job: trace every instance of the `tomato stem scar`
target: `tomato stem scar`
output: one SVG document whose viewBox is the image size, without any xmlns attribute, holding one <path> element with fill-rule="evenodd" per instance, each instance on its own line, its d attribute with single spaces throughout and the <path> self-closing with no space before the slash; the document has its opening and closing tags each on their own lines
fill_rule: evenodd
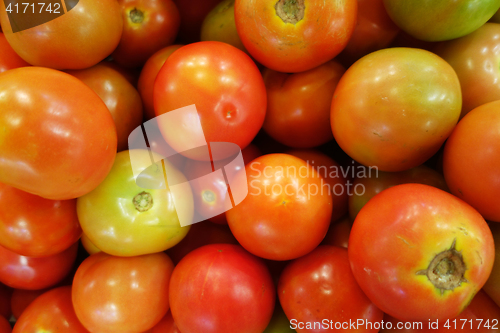
<svg viewBox="0 0 500 333">
<path fill-rule="evenodd" d="M 134 23 L 142 23 L 144 19 L 144 13 L 136 8 L 135 8 L 131 10 L 129 14 L 130 20 Z"/>
<path fill-rule="evenodd" d="M 149 210 L 153 205 L 153 198 L 151 194 L 143 191 L 135 196 L 133 199 L 133 203 L 135 208 L 140 212 L 144 212 Z"/>
<path fill-rule="evenodd" d="M 282 19 L 284 23 L 290 23 L 294 25 L 303 19 L 305 10 L 305 5 L 304 0 L 279 0 L 275 5 L 276 15 Z"/>
</svg>

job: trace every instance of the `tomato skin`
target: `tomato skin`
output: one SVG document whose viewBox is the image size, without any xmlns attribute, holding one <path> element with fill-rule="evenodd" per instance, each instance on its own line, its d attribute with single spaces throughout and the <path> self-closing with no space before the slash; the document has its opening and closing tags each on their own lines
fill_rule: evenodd
<svg viewBox="0 0 500 333">
<path fill-rule="evenodd" d="M 494 223 L 490 223 L 490 228 L 492 232 L 495 243 L 495 258 L 493 268 L 491 273 L 488 279 L 483 288 L 483 289 L 493 300 L 500 308 L 500 255 L 500 223 L 492 222 Z"/>
<path fill-rule="evenodd" d="M 446 142 L 443 157 L 443 168 L 445 179 L 452 193 L 474 207 L 488 220 L 500 222 L 500 207 L 497 202 L 500 195 L 500 155 L 492 152 L 498 152 L 500 148 L 500 134 L 498 130 L 500 123 L 500 101 L 495 101 L 483 105 L 471 111 L 459 122 Z M 464 157 L 468 159 L 464 164 Z"/>
<path fill-rule="evenodd" d="M 360 59 L 348 69 L 337 85 L 331 107 L 331 125 L 334 136 L 338 144 L 351 158 L 366 166 L 376 166 L 382 171 L 402 171 L 420 165 L 436 153 L 449 135 L 458 121 L 461 107 L 461 94 L 459 80 L 452 67 L 433 53 L 423 50 L 407 48 L 392 48 L 376 51 Z"/>
<path fill-rule="evenodd" d="M 285 1 L 271 2 L 264 0 L 235 0 L 235 20 L 238 33 L 245 47 L 254 58 L 266 67 L 281 72 L 300 72 L 314 68 L 330 60 L 340 53 L 347 43 L 355 27 L 357 8 L 357 0 L 348 0 L 340 2 L 304 1 L 305 8 L 302 19 L 295 23 L 286 23 L 278 16 L 276 7 L 280 2 L 290 6 Z"/>
<path fill-rule="evenodd" d="M 10 303 L 12 311 L 13 318 L 19 319 L 21 315 L 28 306 L 39 296 L 43 294 L 48 291 L 48 289 L 32 290 L 18 289 L 14 289 L 12 293 L 11 301 Z"/>
<path fill-rule="evenodd" d="M 83 327 L 76 316 L 72 303 L 71 296 L 71 286 L 64 286 L 47 291 L 32 302 L 18 319 L 13 329 L 13 333 L 36 333 L 40 332 L 49 333 L 89 333 L 89 331 Z"/>
<path fill-rule="evenodd" d="M 454 39 L 469 34 L 483 25 L 493 16 L 500 6 L 500 1 L 496 0 L 484 0 L 480 1 L 470 0 L 461 0 L 450 2 L 438 2 L 431 0 L 411 0 L 407 1 L 391 0 L 384 0 L 385 7 L 390 17 L 400 28 L 416 38 L 426 41 L 440 41 Z"/>
<path fill-rule="evenodd" d="M 347 250 L 339 247 L 325 245 L 317 248 L 305 256 L 292 261 L 285 269 L 281 275 L 278 287 L 279 300 L 287 317 L 298 322 L 321 322 L 325 319 L 334 323 L 354 321 L 361 319 L 372 322 L 379 321 L 383 318 L 383 312 L 376 307 L 363 293 L 351 272 Z M 301 329 L 297 327 L 296 332 L 322 332 L 326 330 L 321 328 L 309 329 Z M 362 328 L 358 330 L 344 329 L 342 331 L 375 332 L 379 330 Z"/>
<path fill-rule="evenodd" d="M 173 318 L 171 312 L 172 311 L 168 311 L 166 315 L 151 329 L 142 333 L 181 333 L 177 327 L 177 326 L 173 320 Z"/>
<path fill-rule="evenodd" d="M 68 74 L 51 69 L 38 67 L 23 67 L 10 70 L 0 74 L 0 94 L 4 96 L 0 102 L 0 107 L 3 111 L 0 117 L 0 125 L 3 130 L 0 139 L 0 182 L 48 199 L 59 200 L 72 199 L 90 192 L 105 178 L 111 167 L 116 153 L 116 130 L 111 116 L 104 103 L 93 91 L 80 81 Z"/>
<path fill-rule="evenodd" d="M 79 0 L 76 6 L 65 14 L 55 19 L 24 31 L 13 33 L 7 15 L 3 2 L 0 8 L 0 19 L 3 31 L 9 43 L 18 55 L 32 65 L 60 69 L 81 69 L 93 66 L 108 56 L 118 45 L 122 31 L 123 22 L 120 8 L 116 0 L 104 0 L 100 1 L 88 0 Z M 87 27 L 82 30 L 82 26 Z"/>
<path fill-rule="evenodd" d="M 141 98 L 138 92 L 121 73 L 101 63 L 89 68 L 80 70 L 70 70 L 66 72 L 80 80 L 88 86 L 103 100 L 112 116 L 114 121 L 117 133 L 117 151 L 127 150 L 128 146 L 128 139 L 131 132 L 137 127 L 141 125 L 143 118 L 143 108 Z"/>
<path fill-rule="evenodd" d="M 38 258 L 22 256 L 15 253 L 1 246 L 0 247 L 0 282 L 1 282 L 13 288 L 33 290 L 42 289 L 53 286 L 65 278 L 70 271 L 77 255 L 78 244 L 77 242 L 64 251 L 51 256 Z"/>
<path fill-rule="evenodd" d="M 306 254 L 314 249 L 324 237 L 330 223 L 332 212 L 332 199 L 328 185 L 318 173 L 302 159 L 288 154 L 270 154 L 259 157 L 246 166 L 246 174 L 249 192 L 246 198 L 238 205 L 226 212 L 226 217 L 232 232 L 241 245 L 250 252 L 262 258 L 274 260 L 286 260 L 293 259 Z M 309 192 L 309 188 L 316 188 L 317 192 Z M 235 178 L 243 177 L 242 173 L 238 173 Z"/>
<path fill-rule="evenodd" d="M 82 245 L 85 249 L 89 255 L 91 255 L 98 252 L 101 252 L 101 250 L 94 244 L 92 242 L 83 232 L 82 235 L 80 239 L 80 241 Z"/>
<path fill-rule="evenodd" d="M 10 304 L 12 299 L 13 289 L 1 283 L 0 284 L 0 317 L 9 318 L 11 318 L 10 317 L 12 313 Z"/>
<path fill-rule="evenodd" d="M 145 331 L 156 325 L 167 312 L 169 308 L 169 287 L 170 279 L 174 266 L 169 257 L 164 252 L 132 257 L 116 257 L 100 252 L 85 259 L 79 267 L 74 277 L 72 291 L 72 301 L 77 317 L 89 331 L 106 333 L 117 332 L 128 333 Z"/>
<path fill-rule="evenodd" d="M 51 200 L 42 198 L 0 183 L 0 207 L 6 207 L 0 211 L 0 244 L 10 250 L 24 256 L 40 257 L 54 255 L 68 248 L 78 240 L 82 232 L 76 212 L 76 200 Z"/>
<path fill-rule="evenodd" d="M 253 61 L 243 52 L 228 44 L 212 41 L 207 41 L 187 45 L 182 47 L 169 56 L 157 76 L 154 86 L 154 109 L 158 116 L 173 110 L 195 104 L 207 142 L 231 142 L 239 145 L 242 150 L 251 142 L 262 126 L 265 116 L 267 101 L 265 87 L 261 74 Z M 176 151 L 181 152 L 186 136 L 198 137 L 197 126 L 187 128 L 176 126 L 172 128 L 160 128 L 165 139 Z M 192 122 L 189 114 L 180 122 L 188 124 Z M 193 154 L 188 156 L 183 153 L 187 157 L 200 160 L 200 156 Z"/>
<path fill-rule="evenodd" d="M 147 60 L 142 69 L 138 80 L 137 87 L 142 99 L 144 107 L 144 114 L 146 121 L 155 117 L 153 91 L 154 83 L 158 73 L 168 57 L 183 45 L 170 45 L 156 52 Z"/>
<path fill-rule="evenodd" d="M 178 41 L 181 43 L 192 43 L 200 41 L 200 33 L 202 24 L 204 19 L 207 15 L 221 0 L 174 0 L 178 8 L 180 14 L 181 20 L 178 36 Z"/>
<path fill-rule="evenodd" d="M 268 104 L 263 128 L 270 136 L 279 142 L 294 148 L 311 148 L 325 143 L 333 139 L 330 123 L 330 111 L 331 103 L 335 89 L 346 69 L 336 61 L 330 61 L 313 69 L 304 72 L 292 74 L 282 73 L 267 69 L 262 73 L 267 88 Z"/>
<path fill-rule="evenodd" d="M 332 221 L 325 237 L 321 243 L 321 245 L 330 245 L 339 247 L 348 248 L 348 243 L 351 229 L 353 223 L 349 217 L 350 216 L 345 216 L 337 220 Z"/>
<path fill-rule="evenodd" d="M 161 49 L 173 43 L 177 34 L 180 23 L 180 16 L 176 4 L 171 0 L 119 0 L 124 24 L 120 42 L 111 55 L 114 60 L 119 64 L 126 67 L 141 67 L 152 54 Z"/>
<path fill-rule="evenodd" d="M 0 333 L 11 333 L 12 331 L 12 329 L 10 323 L 4 317 L 0 317 Z"/>
<path fill-rule="evenodd" d="M 6 71 L 10 69 L 27 66 L 30 66 L 30 64 L 23 60 L 12 48 L 8 43 L 4 34 L 0 32 L 0 73 Z"/>
<path fill-rule="evenodd" d="M 172 315 L 180 331 L 184 333 L 197 332 L 211 333 L 218 332 L 260 333 L 265 329 L 271 318 L 274 309 L 276 292 L 268 270 L 261 260 L 253 256 L 237 245 L 225 244 L 214 244 L 204 246 L 193 251 L 181 260 L 174 270 L 170 285 L 170 299 Z"/>
<path fill-rule="evenodd" d="M 401 320 L 409 320 L 448 319 L 458 315 L 485 283 L 492 269 L 494 254 L 493 238 L 487 224 L 479 213 L 466 203 L 450 194 L 431 186 L 419 184 L 402 184 L 385 190 L 374 197 L 361 209 L 355 220 L 350 234 L 348 251 L 353 274 L 366 295 L 383 311 Z M 429 268 L 443 279 L 452 280 L 452 273 L 457 272 L 459 278 L 447 290 L 436 287 L 424 271 L 430 267 L 433 259 L 443 252 L 450 256 L 449 248 L 459 252 L 465 266 L 465 271 L 461 272 L 457 261 L 442 275 L 439 268 Z M 448 262 L 438 259 L 440 267 Z"/>
<path fill-rule="evenodd" d="M 457 74 L 460 81 L 462 91 L 463 101 L 461 117 L 480 105 L 500 99 L 500 70 L 497 69 L 496 65 L 500 56 L 500 24 L 496 23 L 487 23 L 469 35 L 453 40 L 439 43 L 432 48 L 432 51 L 448 62 L 454 69 Z"/>
<path fill-rule="evenodd" d="M 165 189 L 145 189 L 137 185 L 132 169 L 131 159 L 134 158 L 135 166 L 141 171 L 152 165 L 149 150 L 131 150 L 118 153 L 111 171 L 103 182 L 91 192 L 77 199 L 77 213 L 83 231 L 89 239 L 96 247 L 109 254 L 120 256 L 134 256 L 163 251 L 173 246 L 182 240 L 189 230 L 189 226 L 182 227 L 180 224 L 172 193 L 169 188 Z M 191 191 L 189 187 L 184 193 L 182 203 L 178 203 L 178 209 L 184 211 L 184 216 L 192 216 L 194 207 Z M 143 210 L 140 202 L 133 203 L 139 194 L 152 204 Z M 179 171 L 172 168 L 172 172 L 178 180 L 185 179 Z M 153 155 L 157 160 L 161 160 L 158 155 Z M 168 162 L 165 162 L 166 167 L 170 168 Z M 164 170 L 158 170 L 163 174 Z M 114 231 L 109 233 L 110 228 Z"/>
</svg>

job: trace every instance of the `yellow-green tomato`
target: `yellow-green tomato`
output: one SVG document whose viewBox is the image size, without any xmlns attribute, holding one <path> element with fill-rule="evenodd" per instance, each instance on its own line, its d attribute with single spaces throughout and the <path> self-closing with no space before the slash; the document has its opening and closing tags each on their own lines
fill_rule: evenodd
<svg viewBox="0 0 500 333">
<path fill-rule="evenodd" d="M 98 248 L 107 253 L 118 256 L 135 256 L 163 251 L 175 245 L 183 239 L 189 230 L 189 226 L 181 227 L 176 208 L 182 216 L 188 216 L 193 213 L 193 199 L 190 187 L 183 187 L 184 193 L 176 193 L 176 197 L 183 200 L 176 200 L 174 205 L 174 197 L 168 186 L 163 189 L 147 189 L 140 187 L 136 184 L 131 163 L 129 151 L 123 151 L 117 154 L 113 167 L 104 181 L 93 191 L 77 199 L 77 211 L 81 226 L 91 242 Z M 134 167 L 138 173 L 151 166 L 151 156 L 147 150 L 133 150 Z M 165 160 L 164 164 L 169 172 L 175 173 L 175 179 L 181 183 L 186 178 Z M 151 171 L 147 174 L 161 180 L 164 172 L 161 168 L 157 168 L 155 176 Z M 161 159 L 156 155 L 156 161 Z"/>
</svg>

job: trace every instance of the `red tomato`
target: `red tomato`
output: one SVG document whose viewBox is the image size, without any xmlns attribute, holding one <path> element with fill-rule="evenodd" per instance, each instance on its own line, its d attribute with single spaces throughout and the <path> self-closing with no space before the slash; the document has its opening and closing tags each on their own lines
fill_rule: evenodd
<svg viewBox="0 0 500 333">
<path fill-rule="evenodd" d="M 19 319 L 21 315 L 28 306 L 39 296 L 43 294 L 49 290 L 47 289 L 33 290 L 17 289 L 13 289 L 12 296 L 10 302 L 13 318 Z"/>
<path fill-rule="evenodd" d="M 358 162 L 367 166 L 376 166 L 383 171 L 402 171 L 420 165 L 436 153 L 449 135 L 458 121 L 461 107 L 460 83 L 452 67 L 433 53 L 423 50 L 407 48 L 391 48 L 374 52 L 360 59 L 348 69 L 337 85 L 331 107 L 331 124 L 334 136 L 340 147 L 352 158 Z"/>
<path fill-rule="evenodd" d="M 76 316 L 72 303 L 70 285 L 49 290 L 37 298 L 29 305 L 18 319 L 14 327 L 13 333 L 36 333 L 40 332 L 49 333 L 90 333 L 80 322 Z"/>
<path fill-rule="evenodd" d="M 68 74 L 50 69 L 38 67 L 24 67 L 10 70 L 0 74 L 0 106 L 0 126 L 3 128 L 0 141 L 0 182 L 43 197 L 56 200 L 72 199 L 90 192 L 104 179 L 111 168 L 116 154 L 116 130 L 111 116 L 102 100 L 89 88 L 84 83 Z"/>
<path fill-rule="evenodd" d="M 121 38 L 123 24 L 120 8 L 116 0 L 103 0 L 99 1 L 89 0 L 79 0 L 67 13 L 47 22 L 19 32 L 14 32 L 7 15 L 4 2 L 1 3 L 0 12 L 0 19 L 3 31 L 10 45 L 24 60 L 33 65 L 61 69 L 83 69 L 94 65 L 108 56 L 117 46 Z M 63 8 L 59 8 L 62 13 Z M 37 6 L 37 10 L 41 7 Z"/>
<path fill-rule="evenodd" d="M 128 139 L 131 132 L 137 127 L 141 125 L 143 118 L 143 108 L 141 98 L 137 90 L 129 82 L 124 76 L 117 71 L 101 63 L 86 69 L 65 71 L 69 74 L 76 77 L 92 89 L 103 101 L 106 105 L 112 116 L 116 127 L 117 135 L 117 151 L 128 150 Z"/>
<path fill-rule="evenodd" d="M 381 310 L 401 320 L 410 320 L 447 319 L 459 315 L 485 283 L 492 269 L 495 249 L 491 232 L 481 215 L 466 203 L 450 194 L 431 186 L 418 184 L 404 184 L 387 189 L 372 198 L 359 212 L 351 230 L 348 251 L 353 273 L 360 286 L 366 294 Z"/>
<path fill-rule="evenodd" d="M 263 75 L 267 90 L 268 98 L 268 105 L 263 128 L 272 138 L 288 146 L 298 148 L 309 148 L 321 145 L 333 139 L 330 123 L 330 113 L 331 103 L 335 89 L 346 69 L 336 61 L 330 61 L 313 69 L 300 73 L 290 74 L 277 72 L 269 69 L 264 70 Z"/>
<path fill-rule="evenodd" d="M 302 159 L 286 154 L 272 154 L 259 157 L 246 166 L 246 176 L 249 187 L 249 192 L 246 198 L 238 205 L 225 213 L 232 232 L 241 245 L 250 252 L 260 257 L 275 260 L 289 260 L 305 255 L 314 249 L 324 238 L 331 220 L 332 210 L 332 198 L 329 186 L 317 172 Z M 245 173 L 237 173 L 236 178 L 243 177 Z"/>
<path fill-rule="evenodd" d="M 183 45 L 170 45 L 156 52 L 147 60 L 142 69 L 138 80 L 137 87 L 142 99 L 144 107 L 144 114 L 146 121 L 155 117 L 153 94 L 154 83 L 158 74 L 158 73 L 168 57 Z"/>
<path fill-rule="evenodd" d="M 19 255 L 1 246 L 0 247 L 0 282 L 1 282 L 13 288 L 34 290 L 47 288 L 53 286 L 65 278 L 71 270 L 77 254 L 78 242 L 63 251 L 54 255 L 40 258 L 28 257 Z"/>
<path fill-rule="evenodd" d="M 494 238 L 495 244 L 495 259 L 493 268 L 491 273 L 487 281 L 484 286 L 484 291 L 495 301 L 498 306 L 500 306 L 500 223 L 490 223 L 490 228 L 492 232 Z"/>
<path fill-rule="evenodd" d="M 5 317 L 0 317 L 0 333 L 10 333 L 12 332 L 12 328 L 10 324 L 7 319 L 3 318 Z"/>
<path fill-rule="evenodd" d="M 324 245 L 330 245 L 347 248 L 351 229 L 353 224 L 349 217 L 347 216 L 342 218 L 331 223 L 327 233 L 321 244 Z"/>
<path fill-rule="evenodd" d="M 72 290 L 72 300 L 77 317 L 88 330 L 93 332 L 112 333 L 133 333 L 145 331 L 156 325 L 167 312 L 169 308 L 169 284 L 174 265 L 168 256 L 162 252 L 158 253 L 132 257 L 116 257 L 100 252 L 85 259 L 79 267 L 74 278 Z"/>
<path fill-rule="evenodd" d="M 498 129 L 500 125 L 500 101 L 495 101 L 483 105 L 473 110 L 464 117 L 455 128 L 446 143 L 443 156 L 443 170 L 446 181 L 452 193 L 477 209 L 485 219 L 500 222 L 500 207 L 498 199 L 500 195 L 500 149 L 500 133 Z M 466 164 L 464 158 L 468 159 Z"/>
<path fill-rule="evenodd" d="M 23 60 L 12 48 L 8 43 L 3 33 L 0 33 L 0 73 L 10 69 L 27 66 L 30 66 L 30 64 Z"/>
<path fill-rule="evenodd" d="M 348 332 L 379 332 L 375 329 L 350 329 L 349 321 L 356 321 L 360 320 L 373 322 L 382 320 L 383 314 L 364 294 L 357 284 L 351 271 L 349 263 L 347 249 L 333 246 L 320 246 L 305 256 L 295 260 L 286 267 L 281 276 L 278 287 L 279 299 L 285 313 L 290 320 L 290 326 L 298 332 L 321 332 L 332 330 L 340 330 Z"/>
<path fill-rule="evenodd" d="M 210 333 L 215 332 L 261 333 L 265 329 L 271 318 L 274 309 L 276 292 L 268 270 L 261 260 L 251 255 L 239 246 L 227 244 L 215 244 L 204 246 L 193 251 L 183 258 L 174 270 L 170 285 L 170 299 L 172 315 L 176 324 L 181 332 L 197 332 Z"/>
<path fill-rule="evenodd" d="M 177 34 L 180 23 L 180 16 L 176 4 L 171 0 L 118 0 L 121 7 L 124 24 L 120 42 L 111 55 L 114 61 L 121 65 L 128 67 L 141 67 L 151 55 L 157 51 L 173 43 Z"/>
<path fill-rule="evenodd" d="M 0 244 L 6 248 L 21 255 L 37 257 L 54 255 L 68 248 L 78 240 L 82 234 L 76 211 L 76 200 L 51 200 L 42 198 L 0 183 L 0 206 L 7 208 L 0 210 Z"/>
<path fill-rule="evenodd" d="M 254 58 L 268 68 L 281 72 L 300 72 L 314 68 L 330 60 L 340 53 L 347 44 L 355 27 L 357 8 L 357 0 L 331 1 L 293 1 L 281 0 L 272 2 L 264 0 L 235 0 L 235 20 L 238 33 L 245 47 Z"/>
<path fill-rule="evenodd" d="M 204 19 L 207 15 L 221 0 L 174 0 L 178 8 L 181 19 L 178 37 L 179 42 L 184 43 L 189 43 L 198 42 L 200 39 L 200 33 L 202 24 Z"/>
<path fill-rule="evenodd" d="M 184 46 L 168 57 L 164 65 L 159 72 L 154 85 L 154 108 L 157 116 L 176 109 L 195 104 L 207 142 L 231 142 L 237 144 L 243 149 L 250 143 L 262 126 L 265 117 L 266 107 L 266 95 L 265 86 L 261 75 L 255 64 L 248 55 L 234 47 L 221 42 L 201 42 Z M 176 151 L 181 152 L 186 136 L 198 136 L 198 127 L 182 126 L 173 123 L 170 128 L 160 127 L 166 140 Z M 182 153 L 188 157 L 199 160 L 203 158 L 195 153 Z M 181 122 L 188 124 L 193 122 L 188 117 Z"/>
<path fill-rule="evenodd" d="M 157 324 L 151 329 L 142 333 L 181 333 L 174 322 L 171 312 L 172 311 L 168 311 L 166 315 L 162 318 L 158 324 Z"/>
<path fill-rule="evenodd" d="M 8 287 L 1 283 L 0 284 L 0 317 L 9 318 L 11 318 L 10 317 L 12 313 L 10 304 L 12 299 L 13 289 Z"/>
</svg>

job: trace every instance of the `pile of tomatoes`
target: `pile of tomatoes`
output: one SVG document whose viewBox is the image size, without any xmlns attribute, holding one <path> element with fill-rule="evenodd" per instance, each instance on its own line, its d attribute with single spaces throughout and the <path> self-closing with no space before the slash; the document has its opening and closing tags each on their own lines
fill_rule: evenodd
<svg viewBox="0 0 500 333">
<path fill-rule="evenodd" d="M 53 0 L 45 2 L 0 2 L 0 317 L 0 333 L 63 332 L 124 333 L 264 333 L 341 331 L 358 332 L 492 332 L 500 330 L 500 14 L 500 0 L 354 0 L 332 1 L 294 0 Z M 237 147 L 232 153 L 218 148 Z"/>
</svg>

